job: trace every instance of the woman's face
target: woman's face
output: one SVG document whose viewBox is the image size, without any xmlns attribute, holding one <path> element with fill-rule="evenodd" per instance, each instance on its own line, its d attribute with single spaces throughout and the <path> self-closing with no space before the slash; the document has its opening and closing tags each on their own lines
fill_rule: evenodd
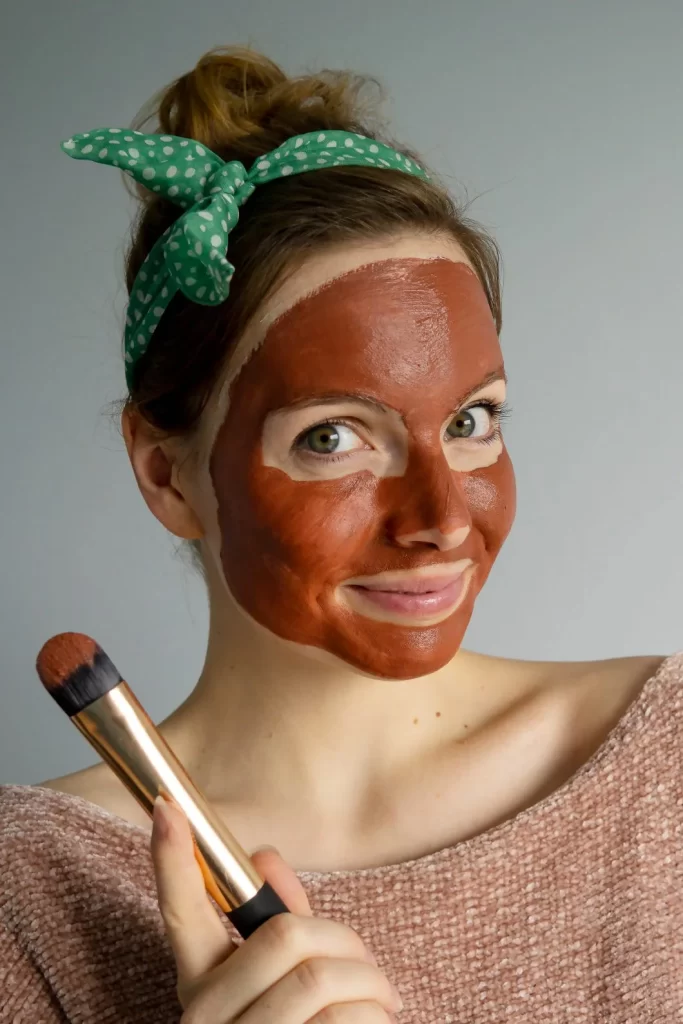
<svg viewBox="0 0 683 1024">
<path fill-rule="evenodd" d="M 455 241 L 417 238 L 413 243 L 394 243 L 326 259 L 299 269 L 271 306 L 277 313 L 229 388 L 229 409 L 217 426 L 209 463 L 220 537 L 220 564 L 229 592 L 249 616 L 284 640 L 322 650 L 371 675 L 395 679 L 416 677 L 438 670 L 457 653 L 472 614 L 474 602 L 511 527 L 515 512 L 515 477 L 494 413 L 505 397 L 503 361 L 495 326 L 482 286 Z"/>
</svg>

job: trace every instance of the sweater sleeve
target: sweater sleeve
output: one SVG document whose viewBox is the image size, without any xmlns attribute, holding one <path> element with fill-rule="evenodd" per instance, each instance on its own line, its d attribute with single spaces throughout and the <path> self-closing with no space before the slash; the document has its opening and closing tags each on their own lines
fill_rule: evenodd
<svg viewBox="0 0 683 1024">
<path fill-rule="evenodd" d="M 47 980 L 5 922 L 0 921 L 0 1024 L 69 1024 Z"/>
</svg>

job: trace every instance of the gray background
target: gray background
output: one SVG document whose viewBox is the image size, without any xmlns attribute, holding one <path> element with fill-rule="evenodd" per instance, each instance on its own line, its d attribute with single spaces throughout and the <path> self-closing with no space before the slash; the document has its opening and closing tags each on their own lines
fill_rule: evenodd
<svg viewBox="0 0 683 1024">
<path fill-rule="evenodd" d="M 464 646 L 510 657 L 569 660 L 670 653 L 683 648 L 683 503 L 681 385 L 683 374 L 681 259 L 683 156 L 683 6 L 679 0 L 533 0 L 454 0 L 417 4 L 412 0 L 193 0 L 3 2 L 0 72 L 2 79 L 2 360 L 0 413 L 2 434 L 2 700 L 0 706 L 0 782 L 32 783 L 94 763 L 95 754 L 40 686 L 33 664 L 43 642 L 63 629 L 88 632 L 106 649 L 156 721 L 168 714 L 188 693 L 202 668 L 208 620 L 203 584 L 175 555 L 175 543 L 145 507 L 107 406 L 124 395 L 120 340 L 125 300 L 121 262 L 132 206 L 117 169 L 68 160 L 58 142 L 94 127 L 127 126 L 143 103 L 215 45 L 248 44 L 262 50 L 292 73 L 323 67 L 348 67 L 380 77 L 388 89 L 395 136 L 416 147 L 445 176 L 459 198 L 478 196 L 469 213 L 495 233 L 505 255 L 503 347 L 514 413 L 505 432 L 519 481 L 516 523 L 476 607 Z"/>
</svg>

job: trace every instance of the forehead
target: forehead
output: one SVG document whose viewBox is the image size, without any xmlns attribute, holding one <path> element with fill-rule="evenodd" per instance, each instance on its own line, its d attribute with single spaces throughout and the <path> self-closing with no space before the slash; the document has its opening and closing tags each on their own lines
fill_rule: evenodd
<svg viewBox="0 0 683 1024">
<path fill-rule="evenodd" d="M 440 257 L 436 258 L 390 258 L 359 267 L 328 282 L 287 309 L 268 329 L 262 342 L 233 385 L 231 405 L 239 396 L 257 391 L 271 410 L 331 392 L 359 393 L 400 409 L 407 391 L 437 398 L 441 388 L 448 390 L 447 402 L 452 402 L 454 385 L 465 391 L 502 362 L 495 324 L 483 289 L 474 271 L 464 262 Z"/>
</svg>

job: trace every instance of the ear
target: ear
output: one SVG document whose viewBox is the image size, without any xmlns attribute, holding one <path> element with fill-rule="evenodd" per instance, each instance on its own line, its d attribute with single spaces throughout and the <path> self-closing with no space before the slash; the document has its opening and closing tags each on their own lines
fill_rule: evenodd
<svg viewBox="0 0 683 1024">
<path fill-rule="evenodd" d="M 158 520 L 173 534 L 184 539 L 199 539 L 205 535 L 201 523 L 180 483 L 178 464 L 180 453 L 178 446 L 162 439 L 160 435 L 133 406 L 127 405 L 122 412 L 121 425 L 128 453 L 139 488 L 148 507 Z"/>
</svg>

